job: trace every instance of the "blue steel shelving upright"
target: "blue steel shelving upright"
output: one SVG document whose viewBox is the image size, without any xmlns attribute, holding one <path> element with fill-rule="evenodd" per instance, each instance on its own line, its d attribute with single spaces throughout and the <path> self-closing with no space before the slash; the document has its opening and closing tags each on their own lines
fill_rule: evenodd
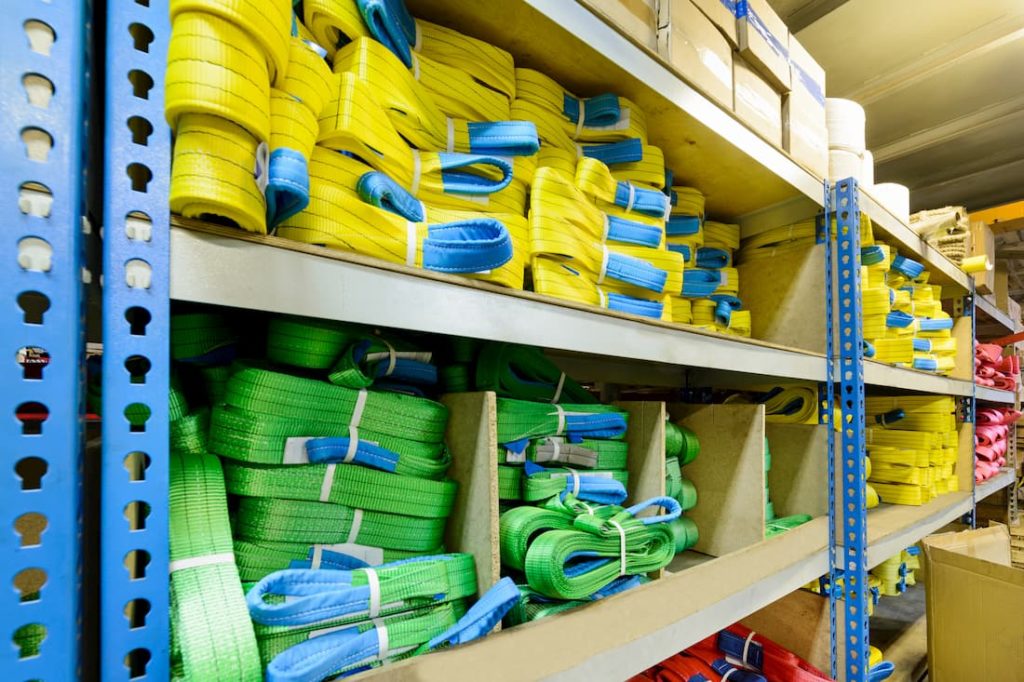
<svg viewBox="0 0 1024 682">
<path fill-rule="evenodd" d="M 860 268 L 860 225 L 859 190 L 854 178 L 836 182 L 833 193 L 826 192 L 826 208 L 833 194 L 832 210 L 835 216 L 835 258 L 832 257 L 831 238 L 827 239 L 826 297 L 829 312 L 835 311 L 838 316 L 838 339 L 833 339 L 833 328 L 830 322 L 826 332 L 828 347 L 828 394 L 834 396 L 834 381 L 832 368 L 834 347 L 838 344 L 839 382 L 839 400 L 842 416 L 839 444 L 842 522 L 840 529 L 830 528 L 829 548 L 830 566 L 830 598 L 833 675 L 836 671 L 837 599 L 842 598 L 845 658 L 842 668 L 845 682 L 865 682 L 868 674 L 869 624 L 868 620 L 867 535 L 865 445 L 865 393 Z M 829 500 L 834 500 L 835 467 L 829 464 Z M 830 526 L 834 526 L 835 507 L 830 505 Z M 826 211 L 827 236 L 831 231 L 831 222 Z M 835 290 L 832 283 L 834 272 Z"/>
<path fill-rule="evenodd" d="M 169 210 L 170 133 L 164 119 L 164 76 L 170 28 L 166 1 L 108 0 L 106 15 L 104 182 L 103 396 L 101 537 L 101 674 L 103 680 L 167 680 L 169 672 L 168 507 L 169 281 Z"/>
<path fill-rule="evenodd" d="M 0 420 L 0 525 L 0 635 L 0 670 L 10 679 L 74 680 L 80 676 L 81 509 L 84 339 L 83 304 L 83 180 L 87 25 L 85 0 L 53 2 L 23 0 L 4 4 L 5 16 L 0 23 L 0 214 L 3 238 L 0 291 L 7 301 L 0 309 L 0 336 L 4 361 L 0 363 L 0 400 L 4 416 Z"/>
</svg>

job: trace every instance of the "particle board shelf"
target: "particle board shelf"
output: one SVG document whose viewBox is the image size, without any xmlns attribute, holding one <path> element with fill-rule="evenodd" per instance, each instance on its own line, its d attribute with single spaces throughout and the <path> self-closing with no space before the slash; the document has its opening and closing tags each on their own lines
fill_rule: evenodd
<svg viewBox="0 0 1024 682">
<path fill-rule="evenodd" d="M 511 290 L 457 276 L 429 272 L 358 255 L 176 218 L 171 237 L 171 299 L 339 320 L 429 332 L 506 341 L 616 358 L 694 367 L 714 367 L 761 376 L 816 381 L 824 380 L 824 360 L 821 355 L 753 340 L 735 338 L 520 291 Z"/>
<path fill-rule="evenodd" d="M 1015 482 L 1015 473 L 1013 469 L 1008 467 L 1000 470 L 1000 472 L 982 483 L 976 485 L 975 492 L 975 497 L 976 503 L 979 503 L 997 492 L 1010 486 Z"/>
<path fill-rule="evenodd" d="M 983 386 L 975 386 L 975 396 L 977 400 L 993 403 L 1008 404 L 1013 405 L 1016 397 L 1013 391 L 997 389 Z"/>
<path fill-rule="evenodd" d="M 827 573 L 827 519 L 822 517 L 775 537 L 718 558 L 690 562 L 687 569 L 648 584 L 559 615 L 500 632 L 469 645 L 416 658 L 365 674 L 358 679 L 430 680 L 478 679 L 483 669 L 489 682 L 517 682 L 524 679 L 614 681 L 624 680 L 726 626 L 736 622 Z"/>
<path fill-rule="evenodd" d="M 868 530 L 868 569 L 872 568 L 924 537 L 961 517 L 972 509 L 972 492 L 955 492 L 943 495 L 921 506 L 883 504 L 874 509 L 868 510 L 867 526 Z"/>
<path fill-rule="evenodd" d="M 864 360 L 864 367 L 865 382 L 870 386 L 886 387 L 935 394 L 959 396 L 972 396 L 973 385 L 971 381 L 952 378 L 918 370 L 891 365 L 871 360 Z M 838 362 L 835 370 L 839 372 Z"/>
<path fill-rule="evenodd" d="M 997 306 L 988 296 L 977 293 L 975 297 L 976 310 L 980 311 L 984 317 L 999 325 L 1006 333 L 1016 333 L 1019 329 L 1020 325 L 1012 320 L 1007 313 L 999 309 Z"/>
</svg>

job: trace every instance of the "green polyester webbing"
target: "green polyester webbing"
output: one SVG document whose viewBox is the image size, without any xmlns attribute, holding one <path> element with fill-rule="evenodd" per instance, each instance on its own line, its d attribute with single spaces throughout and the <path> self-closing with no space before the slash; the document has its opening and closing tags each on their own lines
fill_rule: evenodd
<svg viewBox="0 0 1024 682">
<path fill-rule="evenodd" d="M 676 553 L 682 552 L 694 546 L 699 538 L 698 528 L 691 518 L 681 516 L 667 524 L 672 532 L 674 539 Z"/>
<path fill-rule="evenodd" d="M 215 313 L 179 313 L 171 317 L 171 357 L 175 360 L 184 360 L 200 357 L 220 348 L 235 343 L 237 337 L 222 315 Z"/>
<path fill-rule="evenodd" d="M 380 623 L 387 627 L 389 649 L 403 651 L 409 647 L 417 647 L 455 624 L 467 609 L 464 599 L 458 599 L 447 603 L 394 614 L 377 619 L 377 623 L 367 620 L 348 626 L 357 630 L 361 633 L 374 628 Z M 316 631 L 299 631 L 287 630 L 273 633 L 261 634 L 258 638 L 259 652 L 265 666 L 278 654 L 316 635 Z M 389 663 L 413 656 L 414 650 L 386 658 Z M 334 672 L 332 676 L 353 668 L 366 666 L 364 661 L 342 667 Z M 374 667 L 384 662 L 378 661 Z"/>
<path fill-rule="evenodd" d="M 560 599 L 582 599 L 592 594 L 622 575 L 642 574 L 665 567 L 675 555 L 675 538 L 667 523 L 645 525 L 621 507 L 611 505 L 595 508 L 593 514 L 582 514 L 573 519 L 573 529 L 548 531 L 540 534 L 530 543 L 525 560 L 525 573 L 530 587 L 545 596 Z M 585 551 L 587 556 L 610 558 L 608 563 L 572 577 L 566 574 L 566 565 L 569 557 Z M 616 527 L 611 521 L 615 521 L 622 529 L 622 534 Z M 625 562 L 620 561 L 624 550 Z"/>
<path fill-rule="evenodd" d="M 584 439 L 575 443 L 569 443 L 562 437 L 546 437 L 531 440 L 525 451 L 525 459 L 551 466 L 556 466 L 560 463 L 581 468 L 614 469 L 625 469 L 627 464 L 628 446 L 625 441 L 613 440 Z M 574 453 L 591 453 L 595 462 L 593 466 L 584 467 Z M 498 463 L 503 464 L 507 462 L 508 456 L 506 449 L 498 449 Z M 559 443 L 559 455 L 552 460 L 553 443 Z"/>
<path fill-rule="evenodd" d="M 476 572 L 472 554 L 451 554 L 436 558 L 396 565 L 375 567 L 374 571 L 379 582 L 380 592 L 380 616 L 386 616 L 454 600 L 474 596 L 477 588 Z M 256 636 L 262 638 L 284 632 L 295 633 L 307 633 L 326 628 L 355 624 L 367 620 L 367 611 L 361 611 L 325 619 L 308 625 L 294 626 L 282 626 L 255 624 Z M 368 580 L 365 569 L 355 569 L 351 572 L 351 588 L 367 586 Z M 278 602 L 289 595 L 276 595 L 272 591 L 262 596 L 267 603 Z"/>
<path fill-rule="evenodd" d="M 523 469 L 521 466 L 498 466 L 498 495 L 500 500 L 522 500 L 522 491 Z"/>
<path fill-rule="evenodd" d="M 497 442 L 507 443 L 527 438 L 558 435 L 559 415 L 555 405 L 504 398 L 499 398 L 497 402 Z M 628 422 L 628 414 L 612 406 L 597 404 L 563 404 L 559 405 L 566 414 L 577 413 L 589 414 L 610 413 L 619 413 Z"/>
<path fill-rule="evenodd" d="M 812 520 L 811 515 L 801 514 L 788 516 L 774 519 L 769 521 L 766 526 L 766 537 L 772 537 L 808 522 Z"/>
<path fill-rule="evenodd" d="M 499 396 L 532 401 L 592 404 L 598 402 L 589 392 L 558 369 L 538 348 L 508 343 L 486 343 L 478 355 L 475 374 L 476 390 L 494 390 Z"/>
<path fill-rule="evenodd" d="M 524 585 L 519 585 L 520 600 L 508 613 L 505 619 L 506 626 L 513 626 L 555 615 L 578 607 L 590 603 L 589 600 L 551 601 Z"/>
<path fill-rule="evenodd" d="M 271 318 L 268 325 L 267 348 L 267 357 L 274 362 L 312 369 L 327 369 L 331 367 L 344 349 L 354 341 L 368 333 L 368 329 L 358 325 L 307 318 L 281 316 Z"/>
<path fill-rule="evenodd" d="M 680 504 L 684 512 L 692 508 L 697 504 L 697 491 L 692 482 L 682 476 L 677 458 L 667 458 L 666 463 L 666 495 L 675 498 Z"/>
<path fill-rule="evenodd" d="M 436 481 L 392 474 L 355 465 L 334 465 L 320 464 L 276 467 L 241 464 L 228 460 L 224 462 L 227 490 L 234 495 L 329 502 L 358 509 L 425 518 L 444 518 L 450 515 L 454 501 L 457 485 L 451 480 Z"/>
<path fill-rule="evenodd" d="M 215 456 L 200 452 L 177 452 L 170 455 L 169 532 L 172 645 L 172 666 L 186 680 L 221 681 L 262 680 L 262 670 L 255 638 L 234 560 L 223 478 L 219 461 Z"/>
<path fill-rule="evenodd" d="M 272 572 L 289 568 L 292 561 L 310 561 L 314 543 L 255 541 L 235 537 L 234 548 L 239 574 L 242 581 L 248 583 L 256 582 Z M 382 548 L 382 562 L 387 563 L 417 556 L 442 554 L 445 550 L 443 544 L 426 551 L 411 551 Z M 330 550 L 330 544 L 324 548 Z"/>
<path fill-rule="evenodd" d="M 505 566 L 520 571 L 525 570 L 525 560 L 529 545 L 537 535 L 549 530 L 566 530 L 572 528 L 575 515 L 567 512 L 527 506 L 512 509 L 502 514 L 500 518 L 499 530 L 501 563 Z"/>
<path fill-rule="evenodd" d="M 553 469 L 542 472 L 523 477 L 522 488 L 522 494 L 524 501 L 533 502 L 546 499 L 559 494 L 567 489 L 567 485 L 571 487 L 571 475 L 567 469 Z M 579 470 L 576 475 L 585 476 L 599 476 L 614 479 L 626 487 L 628 486 L 628 472 L 624 470 Z"/>
<path fill-rule="evenodd" d="M 255 541 L 333 544 L 349 542 L 377 547 L 424 553 L 439 546 L 443 540 L 446 518 L 420 518 L 383 512 L 363 511 L 356 520 L 356 510 L 339 504 L 269 498 L 240 498 L 234 524 L 236 537 Z"/>
<path fill-rule="evenodd" d="M 688 428 L 667 421 L 665 425 L 666 458 L 678 457 L 681 467 L 694 462 L 700 451 L 700 444 L 695 434 Z"/>
</svg>

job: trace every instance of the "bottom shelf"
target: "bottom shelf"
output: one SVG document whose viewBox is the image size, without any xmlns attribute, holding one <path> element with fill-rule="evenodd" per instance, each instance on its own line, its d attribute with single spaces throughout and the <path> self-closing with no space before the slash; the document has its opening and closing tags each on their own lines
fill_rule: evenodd
<svg viewBox="0 0 1024 682">
<path fill-rule="evenodd" d="M 868 570 L 929 534 L 954 521 L 972 509 L 972 494 L 968 492 L 955 492 L 941 496 L 921 506 L 883 504 L 868 512 Z"/>
<path fill-rule="evenodd" d="M 671 565 L 665 578 L 576 610 L 498 633 L 468 646 L 408 660 L 380 672 L 393 679 L 422 680 L 476 679 L 484 669 L 489 682 L 547 679 L 623 680 L 765 606 L 827 572 L 827 518 L 821 517 L 776 537 L 719 558 L 688 552 L 676 560 L 681 571 L 673 574 Z"/>
</svg>

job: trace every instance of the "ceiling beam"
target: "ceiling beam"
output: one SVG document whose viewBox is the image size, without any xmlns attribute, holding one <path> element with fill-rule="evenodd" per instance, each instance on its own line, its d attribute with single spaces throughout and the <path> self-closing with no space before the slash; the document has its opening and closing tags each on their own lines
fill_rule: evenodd
<svg viewBox="0 0 1024 682">
<path fill-rule="evenodd" d="M 852 91 L 837 95 L 857 101 L 863 105 L 867 105 L 897 91 L 925 80 L 953 67 L 1024 38 L 1024 15 L 1010 18 L 1002 17 L 997 21 L 990 22 L 973 31 L 954 38 L 941 47 L 923 54 L 920 59 L 910 62 L 901 68 L 882 74 Z"/>
<path fill-rule="evenodd" d="M 1024 229 L 1024 201 L 1018 201 L 978 211 L 971 212 L 970 219 L 986 222 L 994 233 L 999 234 Z"/>
<path fill-rule="evenodd" d="M 795 34 L 814 23 L 849 1 L 847 0 L 809 0 L 798 9 L 787 16 L 785 20 L 791 34 Z"/>
</svg>

